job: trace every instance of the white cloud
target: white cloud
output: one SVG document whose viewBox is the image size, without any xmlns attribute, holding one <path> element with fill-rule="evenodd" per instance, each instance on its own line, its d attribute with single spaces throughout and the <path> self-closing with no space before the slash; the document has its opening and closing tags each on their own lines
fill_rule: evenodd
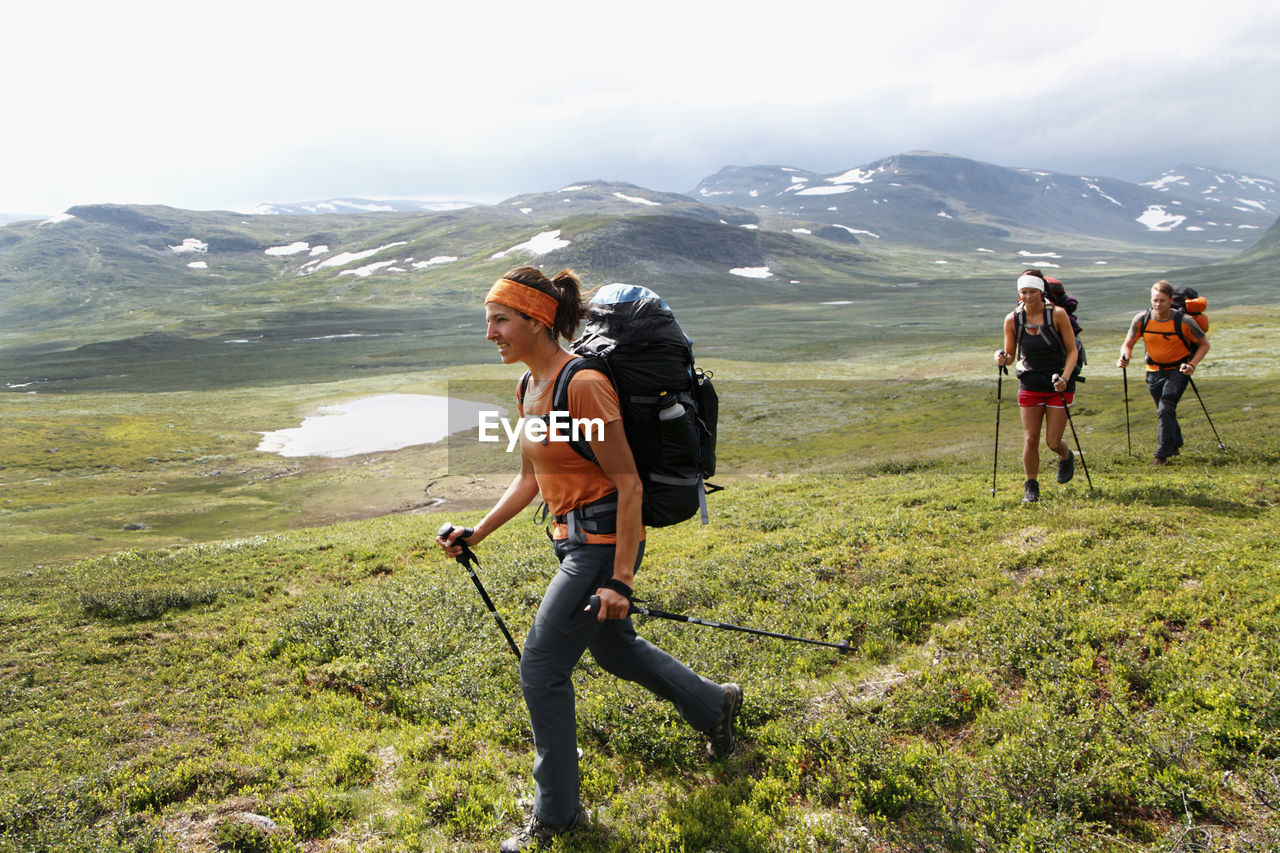
<svg viewBox="0 0 1280 853">
<path fill-rule="evenodd" d="M 724 165 L 787 162 L 818 172 L 849 170 L 890 154 L 921 147 L 999 163 L 1114 175 L 1120 166 L 1149 173 L 1185 161 L 1280 176 L 1280 111 L 1255 109 L 1280 98 L 1280 4 L 1235 0 L 1177 9 L 1151 0 L 1081 0 L 1072 4 L 1013 5 L 1004 0 L 908 0 L 890 5 L 803 3 L 788 12 L 823 22 L 799 40 L 766 48 L 759 38 L 779 25 L 775 8 L 656 0 L 628 22 L 628 39 L 603 38 L 613 25 L 587 0 L 564 0 L 554 16 L 528 3 L 417 5 L 368 0 L 354 16 L 338 5 L 226 0 L 213 15 L 201 6 L 130 0 L 109 4 L 19 4 L 6 11 L 6 31 L 15 35 L 0 54 L 0 76 L 24 82 L 6 93 L 6 118 L 19 129 L 0 140 L 0 211 L 55 213 L 75 203 L 114 202 L 242 209 L 279 200 L 459 193 L 507 197 L 597 176 L 681 193 Z M 725 75 L 723 53 L 676 49 L 713 38 L 720 44 L 746 44 L 786 65 L 786 74 Z M 326 93 L 303 120 L 281 120 L 281 94 L 299 79 L 299 52 L 282 48 L 282 35 L 306 54 L 306 90 Z M 535 72 L 512 73 L 533 63 L 516 55 L 477 64 L 505 44 L 573 44 L 574 62 L 538 61 Z M 432 37 L 432 67 L 467 67 L 466 75 L 422 75 L 420 51 L 386 49 L 387 21 L 407 37 Z M 403 89 L 382 85 L 386 79 L 414 79 L 416 109 L 405 109 Z M 1250 133 L 1222 134 L 1241 114 L 1250 116 Z M 395 116 L 372 131 L 351 116 Z M 1052 33 L 1052 44 L 1025 45 L 1031 33 Z"/>
</svg>

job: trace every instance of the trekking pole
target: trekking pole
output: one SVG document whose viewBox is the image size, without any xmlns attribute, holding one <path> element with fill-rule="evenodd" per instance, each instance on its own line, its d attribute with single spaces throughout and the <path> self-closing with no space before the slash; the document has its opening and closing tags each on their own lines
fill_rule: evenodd
<svg viewBox="0 0 1280 853">
<path fill-rule="evenodd" d="M 1060 394 L 1067 417 L 1080 459 L 1089 487 L 1090 492 L 1094 491 L 1086 463 L 1070 413 L 1070 409 L 1065 397 L 1065 391 L 1059 393 Z M 1060 377 L 1058 374 L 1054 374 L 1053 379 L 1055 385 Z"/>
<path fill-rule="evenodd" d="M 1007 375 L 1008 371 L 1006 365 L 998 365 L 997 402 L 997 406 L 995 432 L 995 439 L 993 451 L 993 483 L 991 491 L 993 498 L 996 493 L 996 486 L 998 462 L 998 444 L 1002 391 L 1002 381 L 1003 375 Z"/>
<path fill-rule="evenodd" d="M 1218 450 L 1226 450 L 1225 446 L 1218 434 L 1209 415 L 1193 379 L 1188 373 L 1188 380 L 1195 394 L 1214 433 L 1215 437 L 1218 441 Z"/>
<path fill-rule="evenodd" d="M 506 639 L 517 660 L 521 660 L 521 653 L 478 576 L 471 564 L 479 567 L 480 563 L 464 540 L 473 530 L 469 528 L 462 528 L 462 535 L 453 541 L 462 547 L 462 552 L 455 559 L 467 572 L 484 602 Z M 455 528 L 447 522 L 442 525 L 437 534 L 437 538 L 446 538 Z"/>
<path fill-rule="evenodd" d="M 834 648 L 843 653 L 849 653 L 853 651 L 848 641 L 844 640 L 834 643 L 773 632 L 736 625 L 708 620 L 682 614 L 677 614 L 631 602 L 629 606 L 630 612 L 651 617 L 728 630 L 802 643 Z M 599 596 L 593 594 L 589 600 L 589 610 L 593 615 L 598 611 L 600 604 Z"/>
<path fill-rule="evenodd" d="M 1129 407 L 1129 400 L 1127 390 L 1127 367 L 1122 367 L 1122 372 L 1124 393 L 1124 397 L 1126 420 L 1126 435 L 1128 456 L 1132 456 Z"/>
</svg>

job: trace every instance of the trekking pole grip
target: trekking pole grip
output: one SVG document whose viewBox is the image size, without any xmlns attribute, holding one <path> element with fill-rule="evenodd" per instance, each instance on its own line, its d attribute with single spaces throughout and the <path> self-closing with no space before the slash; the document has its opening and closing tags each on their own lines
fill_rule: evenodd
<svg viewBox="0 0 1280 853">
<path fill-rule="evenodd" d="M 598 615 L 601 605 L 601 601 L 599 596 L 594 594 L 589 597 L 587 610 L 594 618 Z M 628 613 L 630 613 L 631 607 L 631 602 L 628 602 Z"/>
</svg>

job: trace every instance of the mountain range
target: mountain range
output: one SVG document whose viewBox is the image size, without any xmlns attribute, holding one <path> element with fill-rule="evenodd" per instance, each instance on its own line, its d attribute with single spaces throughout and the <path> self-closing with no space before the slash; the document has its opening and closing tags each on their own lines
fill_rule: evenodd
<svg viewBox="0 0 1280 853">
<path fill-rule="evenodd" d="M 1280 185 L 1271 179 L 1191 166 L 1168 170 L 1152 181 L 1136 184 L 1103 177 L 1076 176 L 1035 169 L 1013 169 L 947 155 L 910 152 L 837 173 L 819 174 L 783 166 L 727 167 L 700 182 L 689 195 L 722 205 L 730 204 L 759 213 L 833 225 L 878 238 L 910 242 L 927 233 L 935 245 L 986 239 L 1000 239 L 1038 229 L 1152 244 L 1251 243 L 1280 213 Z"/>
<path fill-rule="evenodd" d="M 1280 191 L 1272 179 L 1193 166 L 1173 168 L 1142 184 L 991 165 L 949 155 L 911 152 L 837 173 L 821 174 L 784 166 L 725 167 L 686 193 L 660 192 L 626 183 L 593 180 L 482 205 L 439 211 L 377 211 L 316 215 L 325 202 L 275 207 L 266 215 L 134 205 L 81 205 L 52 218 L 0 226 L 0 387 L 18 388 L 94 372 L 115 356 L 139 364 L 163 351 L 182 358 L 220 355 L 201 369 L 231 369 L 226 346 L 268 343 L 320 368 L 321 360 L 302 357 L 314 341 L 345 340 L 342 369 L 409 369 L 444 359 L 480 358 L 478 344 L 449 332 L 473 319 L 473 306 L 489 282 L 516 263 L 575 268 L 591 286 L 617 280 L 652 285 L 688 310 L 775 306 L 798 300 L 809 305 L 861 303 L 865 319 L 900 304 L 904 287 L 968 283 L 953 305 L 970 309 L 974 298 L 995 300 L 1010 272 L 1034 264 L 1077 282 L 1181 270 L 1225 270 L 1275 257 Z M 402 334 L 421 341 L 411 357 L 384 340 Z M 237 369 L 270 375 L 270 368 L 244 361 Z"/>
</svg>

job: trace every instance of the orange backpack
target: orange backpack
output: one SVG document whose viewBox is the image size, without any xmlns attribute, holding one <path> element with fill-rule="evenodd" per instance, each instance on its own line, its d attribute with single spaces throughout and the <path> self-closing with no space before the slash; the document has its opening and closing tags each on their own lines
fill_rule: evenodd
<svg viewBox="0 0 1280 853">
<path fill-rule="evenodd" d="M 1174 292 L 1171 300 L 1174 309 L 1183 311 L 1189 317 L 1196 322 L 1203 332 L 1207 332 L 1209 328 L 1209 319 L 1204 313 L 1207 307 L 1207 299 L 1198 295 L 1195 289 L 1183 286 L 1174 287 Z"/>
</svg>

